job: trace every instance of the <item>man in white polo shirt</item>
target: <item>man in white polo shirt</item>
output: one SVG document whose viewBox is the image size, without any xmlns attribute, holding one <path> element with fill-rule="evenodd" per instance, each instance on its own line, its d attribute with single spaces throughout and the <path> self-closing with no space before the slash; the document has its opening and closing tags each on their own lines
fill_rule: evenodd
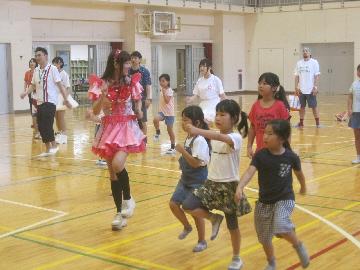
<svg viewBox="0 0 360 270">
<path fill-rule="evenodd" d="M 55 66 L 48 63 L 48 53 L 46 49 L 38 46 L 35 51 L 35 58 L 39 66 L 35 69 L 32 80 L 31 85 L 28 90 L 21 94 L 21 98 L 23 98 L 33 91 L 37 92 L 35 97 L 38 107 L 37 118 L 38 126 L 42 140 L 46 146 L 46 151 L 38 156 L 43 157 L 56 154 L 59 148 L 56 145 L 53 126 L 58 96 L 58 89 L 59 89 L 64 99 L 64 105 L 70 108 L 72 108 L 67 99 L 68 94 L 67 93 L 61 82 L 61 78 L 57 68 Z"/>
<path fill-rule="evenodd" d="M 319 62 L 311 57 L 311 52 L 309 48 L 305 47 L 303 50 L 303 59 L 298 61 L 295 68 L 295 92 L 299 97 L 300 102 L 301 106 L 299 114 L 300 114 L 300 121 L 296 127 L 300 128 L 304 127 L 304 123 L 305 109 L 307 102 L 309 108 L 312 108 L 313 113 L 316 123 L 316 127 L 320 128 L 319 116 L 319 112 L 316 97 L 318 93 L 318 86 L 320 75 Z"/>
</svg>

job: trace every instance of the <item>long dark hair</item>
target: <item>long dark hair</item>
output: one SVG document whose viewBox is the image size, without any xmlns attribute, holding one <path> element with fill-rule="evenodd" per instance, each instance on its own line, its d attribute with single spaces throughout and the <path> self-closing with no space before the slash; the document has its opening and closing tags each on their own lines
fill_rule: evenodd
<svg viewBox="0 0 360 270">
<path fill-rule="evenodd" d="M 35 58 L 31 58 L 29 61 L 29 65 L 28 63 L 30 69 L 30 66 L 31 62 L 35 63 L 35 69 L 38 65 L 38 63 L 37 63 Z"/>
<path fill-rule="evenodd" d="M 284 87 L 280 84 L 279 78 L 276 74 L 269 72 L 265 72 L 267 73 L 264 73 L 259 77 L 258 82 L 259 83 L 262 81 L 266 82 L 266 83 L 272 87 L 276 88 L 276 90 L 274 92 L 274 98 L 283 102 L 285 106 L 289 111 L 290 109 L 290 107 L 286 97 L 286 95 Z M 263 97 L 260 95 L 258 95 L 258 99 L 260 99 Z"/>
<path fill-rule="evenodd" d="M 213 74 L 212 63 L 210 59 L 205 58 L 201 60 L 199 64 L 199 73 L 200 71 L 200 66 L 204 66 L 208 68 L 206 69 L 210 69 L 210 73 Z"/>
<path fill-rule="evenodd" d="M 125 51 L 113 50 L 109 55 L 107 61 L 107 63 L 102 79 L 106 80 L 110 80 L 114 77 L 115 69 L 114 65 L 115 63 L 119 64 L 120 68 L 120 77 L 123 78 L 123 67 L 124 63 L 131 60 L 130 54 L 129 53 Z"/>
<path fill-rule="evenodd" d="M 268 122 L 268 123 L 266 124 L 271 126 L 273 131 L 277 136 L 283 140 L 284 140 L 283 146 L 287 149 L 292 150 L 290 145 L 289 140 L 291 133 L 291 127 L 289 121 L 280 119 L 276 119 Z"/>
<path fill-rule="evenodd" d="M 224 112 L 229 114 L 232 120 L 233 118 L 234 122 L 234 123 L 238 123 L 237 128 L 239 132 L 242 136 L 244 138 L 247 136 L 249 127 L 248 124 L 247 118 L 248 118 L 246 113 L 242 111 L 239 105 L 236 101 L 228 99 L 227 99 L 220 101 L 216 106 L 216 112 Z M 241 119 L 239 123 L 239 121 L 240 117 Z"/>
<path fill-rule="evenodd" d="M 204 118 L 204 114 L 202 110 L 199 106 L 193 105 L 185 108 L 182 112 L 182 116 L 184 116 L 192 120 L 192 125 L 193 125 L 201 129 L 208 130 L 209 130 L 209 127 Z M 211 150 L 211 144 L 209 139 L 205 138 L 208 144 L 209 150 Z"/>
</svg>

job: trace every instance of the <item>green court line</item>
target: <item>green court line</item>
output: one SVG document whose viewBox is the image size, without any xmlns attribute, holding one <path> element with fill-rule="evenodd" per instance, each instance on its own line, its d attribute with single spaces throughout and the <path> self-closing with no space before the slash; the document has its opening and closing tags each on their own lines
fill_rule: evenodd
<svg viewBox="0 0 360 270">
<path fill-rule="evenodd" d="M 42 228 L 47 227 L 58 224 L 83 218 L 101 213 L 116 209 L 114 208 L 116 207 L 113 207 L 89 213 L 83 215 L 77 216 L 71 218 L 65 219 L 59 221 L 46 224 L 36 227 L 26 230 L 25 230 L 20 233 L 37 230 Z M 140 203 L 148 201 L 172 194 L 173 192 L 169 193 L 167 193 L 163 194 L 137 201 L 137 203 Z"/>
<path fill-rule="evenodd" d="M 18 239 L 38 244 L 44 246 L 56 249 L 61 250 L 75 254 L 91 258 L 99 260 L 106 262 L 123 266 L 128 267 L 134 269 L 142 270 L 146 270 L 148 268 L 140 268 L 140 267 L 121 262 L 118 261 L 105 258 L 99 256 L 86 253 L 78 251 L 72 249 L 59 246 L 36 240 L 31 239 L 26 237 L 15 235 L 11 237 Z"/>
<path fill-rule="evenodd" d="M 336 210 L 347 212 L 360 213 L 360 211 L 347 209 L 338 208 L 323 206 L 311 204 L 295 203 L 298 205 L 313 207 L 325 209 Z"/>
</svg>

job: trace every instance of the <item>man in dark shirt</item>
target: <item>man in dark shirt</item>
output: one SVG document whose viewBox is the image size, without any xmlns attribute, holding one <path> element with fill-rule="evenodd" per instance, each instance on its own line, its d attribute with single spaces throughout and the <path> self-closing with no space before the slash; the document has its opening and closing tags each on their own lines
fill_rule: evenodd
<svg viewBox="0 0 360 270">
<path fill-rule="evenodd" d="M 134 51 L 131 55 L 131 60 L 132 66 L 130 70 L 131 75 L 135 73 L 141 73 L 141 78 L 140 83 L 142 86 L 144 90 L 142 93 L 142 107 L 143 117 L 141 120 L 142 124 L 140 126 L 142 130 L 145 135 L 147 134 L 147 110 L 149 107 L 151 103 L 152 99 L 151 84 L 151 80 L 150 73 L 148 69 L 141 65 L 140 65 L 142 57 L 141 53 L 137 51 Z"/>
</svg>

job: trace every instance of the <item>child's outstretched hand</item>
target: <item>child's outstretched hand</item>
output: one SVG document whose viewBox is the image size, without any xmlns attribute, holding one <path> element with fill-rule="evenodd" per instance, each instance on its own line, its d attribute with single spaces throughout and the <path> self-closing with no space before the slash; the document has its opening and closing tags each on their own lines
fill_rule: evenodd
<svg viewBox="0 0 360 270">
<path fill-rule="evenodd" d="M 180 144 L 176 144 L 175 148 L 179 153 L 183 153 L 184 149 L 185 150 L 183 146 Z"/>
<path fill-rule="evenodd" d="M 241 199 L 243 195 L 243 189 L 242 189 L 238 186 L 236 190 L 236 191 L 235 195 L 234 200 L 236 203 L 237 204 L 239 204 Z"/>
<path fill-rule="evenodd" d="M 306 194 L 306 186 L 301 186 L 299 193 L 303 195 Z"/>
<path fill-rule="evenodd" d="M 185 127 L 185 130 L 188 134 L 193 135 L 198 135 L 196 132 L 197 130 L 198 129 L 191 124 L 187 124 Z"/>
</svg>

